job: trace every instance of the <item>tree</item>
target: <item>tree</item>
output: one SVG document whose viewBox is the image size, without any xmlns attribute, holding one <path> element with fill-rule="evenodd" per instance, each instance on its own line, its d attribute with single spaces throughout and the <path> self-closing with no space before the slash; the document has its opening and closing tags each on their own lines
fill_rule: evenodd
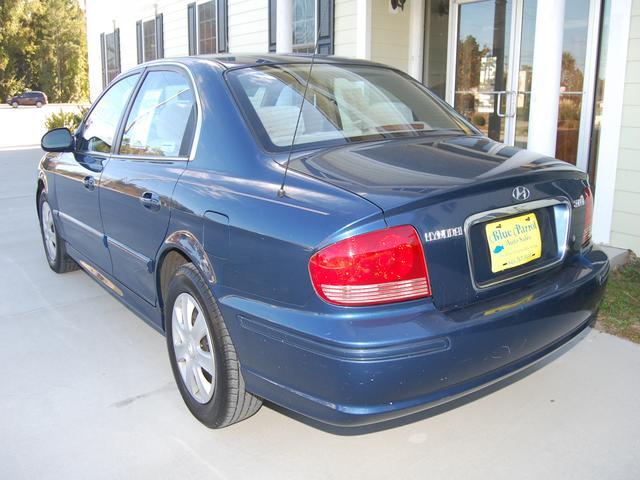
<svg viewBox="0 0 640 480">
<path fill-rule="evenodd" d="M 575 57 L 570 53 L 565 51 L 562 55 L 562 67 L 561 86 L 564 87 L 564 91 L 576 91 L 578 92 L 582 91 L 584 78 L 583 72 L 577 64 Z"/>
<path fill-rule="evenodd" d="M 470 90 L 479 86 L 481 65 L 481 59 L 489 53 L 489 49 L 485 47 L 481 49 L 475 37 L 469 34 L 464 40 L 458 42 L 456 82 L 456 90 Z"/>
<path fill-rule="evenodd" d="M 0 4 L 0 91 L 0 100 L 26 88 L 45 91 L 52 102 L 80 101 L 87 98 L 88 90 L 88 76 L 87 55 L 84 14 L 76 0 L 3 0 Z"/>
<path fill-rule="evenodd" d="M 0 100 L 25 88 L 30 78 L 29 68 L 33 42 L 30 29 L 28 12 L 31 6 L 29 2 L 22 0 L 3 0 L 0 5 Z"/>
</svg>

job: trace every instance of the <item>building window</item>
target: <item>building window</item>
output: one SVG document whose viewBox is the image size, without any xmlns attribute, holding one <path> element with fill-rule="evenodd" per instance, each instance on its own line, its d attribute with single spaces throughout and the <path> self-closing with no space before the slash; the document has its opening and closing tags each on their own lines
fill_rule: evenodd
<svg viewBox="0 0 640 480">
<path fill-rule="evenodd" d="M 316 24 L 316 4 L 315 0 L 294 0 L 293 5 L 293 40 L 292 44 L 294 53 L 313 53 L 315 48 L 316 34 L 317 29 Z"/>
<path fill-rule="evenodd" d="M 155 20 L 152 19 L 143 23 L 143 60 L 146 61 L 154 60 L 157 58 L 156 45 L 156 35 Z"/>
<path fill-rule="evenodd" d="M 333 54 L 334 20 L 334 0 L 292 0 L 292 51 L 296 53 L 313 53 L 317 42 L 318 53 L 326 55 Z M 277 10 L 277 0 L 269 0 L 268 10 L 269 14 L 269 52 L 276 52 Z"/>
<path fill-rule="evenodd" d="M 107 86 L 121 71 L 120 58 L 120 42 L 119 29 L 115 29 L 113 32 L 101 34 L 101 50 L 102 70 L 103 88 Z"/>
<path fill-rule="evenodd" d="M 216 24 L 214 2 L 210 1 L 205 3 L 198 5 L 198 53 L 204 54 L 217 53 L 216 36 Z"/>
<path fill-rule="evenodd" d="M 163 58 L 164 54 L 163 49 L 163 16 L 160 14 L 153 19 L 145 21 L 140 20 L 136 23 L 137 51 L 137 57 L 138 63 L 154 60 L 159 58 Z"/>
<path fill-rule="evenodd" d="M 221 53 L 227 51 L 227 0 L 213 0 L 211 1 L 188 5 L 188 23 L 189 55 Z"/>
</svg>

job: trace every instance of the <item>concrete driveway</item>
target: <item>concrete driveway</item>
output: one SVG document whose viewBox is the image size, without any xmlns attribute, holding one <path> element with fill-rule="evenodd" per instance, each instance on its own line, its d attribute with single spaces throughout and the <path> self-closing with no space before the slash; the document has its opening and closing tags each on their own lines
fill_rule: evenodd
<svg viewBox="0 0 640 480">
<path fill-rule="evenodd" d="M 45 261 L 36 220 L 34 196 L 36 165 L 40 150 L 0 151 L 0 479 L 84 478 L 201 478 L 408 479 L 413 478 L 640 479 L 640 346 L 591 330 L 569 347 L 517 380 L 450 408 L 371 431 L 346 436 L 322 430 L 267 405 L 247 421 L 220 431 L 208 430 L 192 418 L 182 402 L 171 375 L 163 337 L 152 330 L 81 271 L 59 276 L 50 271 Z"/>
</svg>

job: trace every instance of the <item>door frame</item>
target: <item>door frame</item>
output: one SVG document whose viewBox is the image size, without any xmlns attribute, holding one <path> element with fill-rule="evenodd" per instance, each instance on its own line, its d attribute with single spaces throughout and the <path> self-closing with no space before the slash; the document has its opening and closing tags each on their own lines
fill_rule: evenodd
<svg viewBox="0 0 640 480">
<path fill-rule="evenodd" d="M 520 62 L 523 8 L 524 0 L 512 0 L 512 6 L 509 38 L 505 40 L 509 43 L 509 53 L 507 61 L 507 78 L 504 93 L 492 92 L 499 96 L 493 101 L 497 102 L 501 94 L 505 101 L 504 130 L 504 138 L 502 143 L 509 145 L 514 145 L 516 128 L 516 109 L 518 93 L 518 82 L 519 78 L 518 71 Z M 447 74 L 446 87 L 446 102 L 453 106 L 455 101 L 455 92 L 459 12 L 460 7 L 466 4 L 480 3 L 489 0 L 450 0 L 448 38 Z"/>
<path fill-rule="evenodd" d="M 582 94 L 582 101 L 578 139 L 576 167 L 588 172 L 591 143 L 591 134 L 593 119 L 600 39 L 600 25 L 603 0 L 590 0 L 587 30 L 587 43 Z M 518 73 L 520 62 L 524 0 L 512 0 L 513 4 L 511 19 L 510 41 L 508 64 L 508 72 L 505 97 L 507 98 L 504 137 L 503 143 L 514 146 L 515 140 L 515 135 L 518 92 Z M 448 48 L 446 77 L 446 102 L 454 106 L 456 73 L 458 26 L 460 7 L 466 4 L 476 3 L 488 0 L 449 0 Z"/>
</svg>

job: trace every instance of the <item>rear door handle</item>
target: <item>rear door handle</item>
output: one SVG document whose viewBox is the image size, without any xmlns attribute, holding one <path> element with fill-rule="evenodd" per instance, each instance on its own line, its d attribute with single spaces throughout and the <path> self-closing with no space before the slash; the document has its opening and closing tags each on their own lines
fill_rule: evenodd
<svg viewBox="0 0 640 480">
<path fill-rule="evenodd" d="M 140 200 L 143 206 L 148 209 L 155 211 L 159 210 L 161 208 L 161 204 L 160 197 L 156 193 L 147 191 L 141 195 Z"/>
<path fill-rule="evenodd" d="M 93 176 L 85 176 L 83 180 L 83 185 L 86 189 L 91 191 L 95 190 L 95 180 Z"/>
</svg>

